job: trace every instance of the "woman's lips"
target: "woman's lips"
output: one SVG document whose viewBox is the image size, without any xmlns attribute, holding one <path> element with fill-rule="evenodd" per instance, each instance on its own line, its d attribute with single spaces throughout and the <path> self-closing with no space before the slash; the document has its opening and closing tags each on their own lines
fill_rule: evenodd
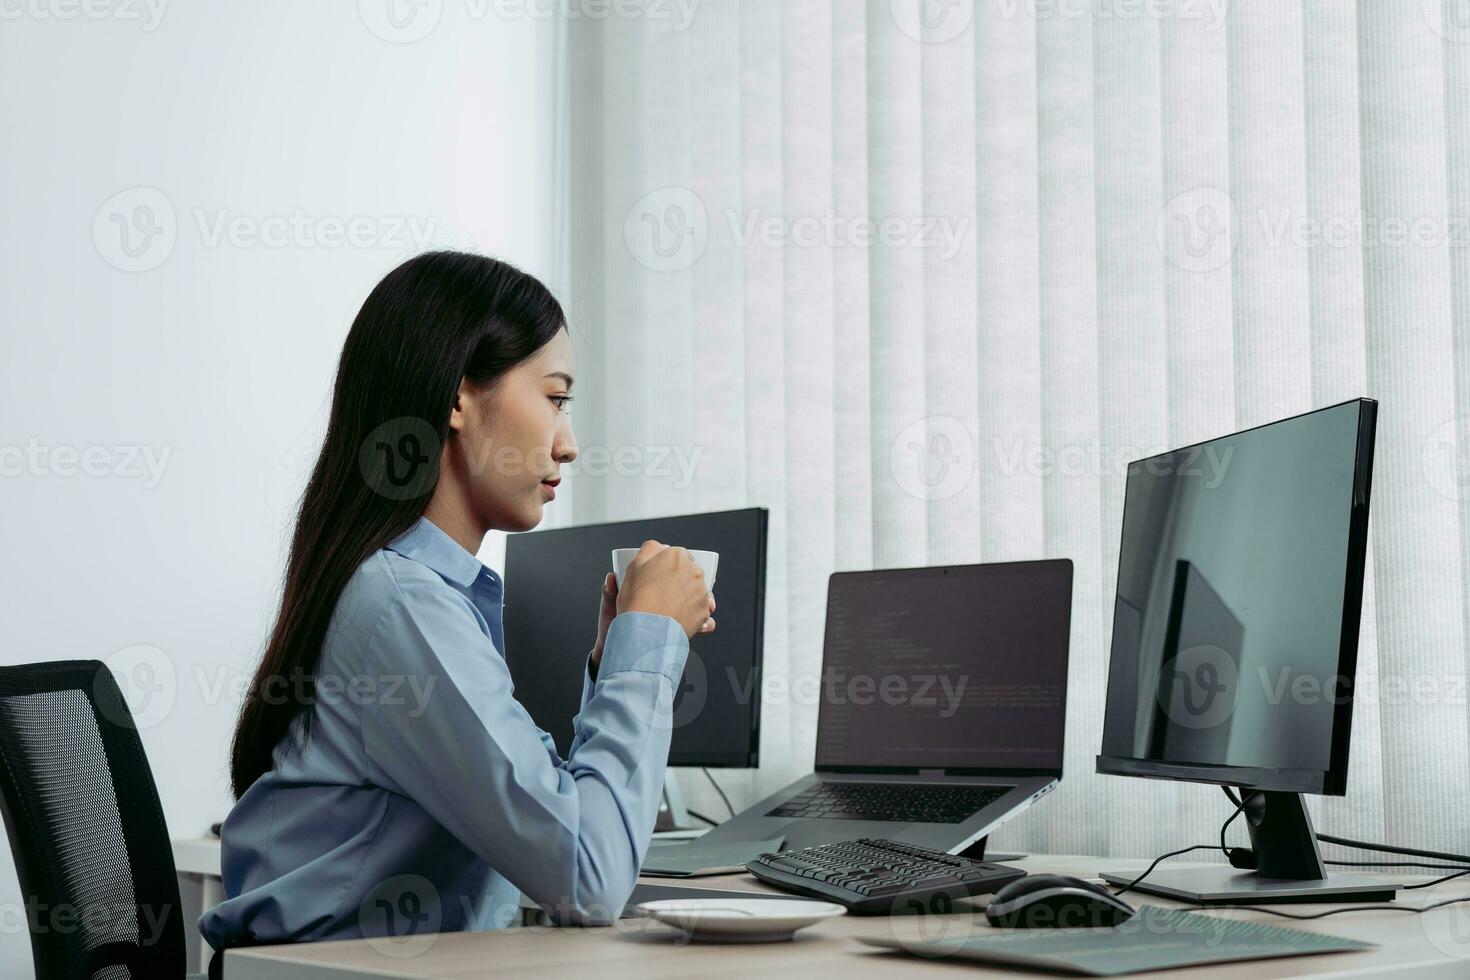
<svg viewBox="0 0 1470 980">
<path fill-rule="evenodd" d="M 547 495 L 547 500 L 550 501 L 554 500 L 556 496 L 555 485 L 547 482 L 543 482 L 540 484 Z"/>
</svg>

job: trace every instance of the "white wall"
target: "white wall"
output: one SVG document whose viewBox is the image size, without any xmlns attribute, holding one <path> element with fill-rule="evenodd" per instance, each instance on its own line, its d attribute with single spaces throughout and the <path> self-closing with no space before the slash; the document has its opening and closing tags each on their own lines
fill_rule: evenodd
<svg viewBox="0 0 1470 980">
<path fill-rule="evenodd" d="M 526 16 L 496 19 L 496 6 L 449 0 L 415 8 L 423 18 L 397 33 L 383 25 L 387 0 L 327 3 L 274 0 L 237 4 L 51 0 L 0 0 L 0 386 L 0 609 L 5 614 L 0 663 L 112 656 L 125 671 L 150 665 L 164 687 L 139 716 L 173 835 L 200 835 L 229 808 L 224 762 L 240 685 L 257 655 L 275 595 L 291 509 L 316 449 L 337 354 L 353 314 L 380 274 L 424 242 L 397 218 L 432 224 L 432 243 L 479 248 L 545 276 L 551 272 L 553 27 Z M 0 847 L 0 974 L 30 976 L 29 950 L 8 850 Z M 138 204 L 151 205 L 159 235 L 134 258 L 123 252 L 112 214 L 140 218 Z M 335 244 L 331 224 L 355 218 L 367 245 Z M 221 217 L 235 224 L 235 236 L 213 237 Z"/>
</svg>

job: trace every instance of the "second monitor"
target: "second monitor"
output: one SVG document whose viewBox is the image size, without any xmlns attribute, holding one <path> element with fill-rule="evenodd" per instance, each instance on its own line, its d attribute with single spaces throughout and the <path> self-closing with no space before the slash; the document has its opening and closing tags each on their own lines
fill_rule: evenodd
<svg viewBox="0 0 1470 980">
<path fill-rule="evenodd" d="M 538 726 L 550 734 L 563 758 L 569 753 L 573 719 L 579 710 L 583 669 L 594 641 L 602 584 L 611 567 L 612 549 L 639 546 L 648 538 L 688 548 L 720 553 L 716 589 L 718 629 L 693 640 L 681 688 L 676 692 L 669 766 L 753 767 L 758 764 L 760 691 L 768 511 L 762 507 L 739 510 L 599 524 L 515 534 L 507 538 L 504 576 L 507 590 L 504 613 L 507 659 L 517 696 Z"/>
<path fill-rule="evenodd" d="M 1251 837 L 1253 866 L 1160 869 L 1132 887 L 1193 902 L 1385 900 L 1394 893 L 1381 879 L 1328 876 L 1302 794 L 1345 794 L 1364 576 L 1377 404 L 1360 398 L 1133 462 L 1127 472 L 1102 750 L 1097 757 L 1098 772 L 1218 784 L 1240 789 L 1239 812 Z M 1103 876 L 1115 884 L 1129 884 L 1128 876 Z"/>
</svg>

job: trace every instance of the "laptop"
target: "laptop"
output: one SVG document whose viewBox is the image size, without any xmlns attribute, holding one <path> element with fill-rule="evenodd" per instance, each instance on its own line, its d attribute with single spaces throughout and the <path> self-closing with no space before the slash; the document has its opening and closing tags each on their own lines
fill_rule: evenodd
<svg viewBox="0 0 1470 980">
<path fill-rule="evenodd" d="M 1055 788 L 1061 779 L 1073 564 L 1066 559 L 835 573 L 829 579 L 821 678 L 792 678 L 792 697 L 803 697 L 802 685 L 817 689 L 818 714 L 814 771 L 706 833 L 702 844 L 784 837 L 787 850 L 866 837 L 890 839 L 951 853 L 962 853 Z"/>
</svg>

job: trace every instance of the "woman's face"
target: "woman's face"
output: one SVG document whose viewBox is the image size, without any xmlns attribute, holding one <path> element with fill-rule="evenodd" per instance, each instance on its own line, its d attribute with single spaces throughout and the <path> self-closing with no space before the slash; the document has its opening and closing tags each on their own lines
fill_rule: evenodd
<svg viewBox="0 0 1470 980">
<path fill-rule="evenodd" d="M 577 458 L 577 448 L 567 410 L 574 373 L 574 354 L 567 330 L 562 329 L 533 356 L 510 370 L 491 386 L 477 389 L 465 382 L 451 420 L 459 450 L 453 465 L 463 474 L 468 504 L 479 524 L 492 529 L 519 531 L 532 529 L 541 522 L 543 508 L 556 494 L 550 485 L 561 481 L 561 466 Z"/>
</svg>

